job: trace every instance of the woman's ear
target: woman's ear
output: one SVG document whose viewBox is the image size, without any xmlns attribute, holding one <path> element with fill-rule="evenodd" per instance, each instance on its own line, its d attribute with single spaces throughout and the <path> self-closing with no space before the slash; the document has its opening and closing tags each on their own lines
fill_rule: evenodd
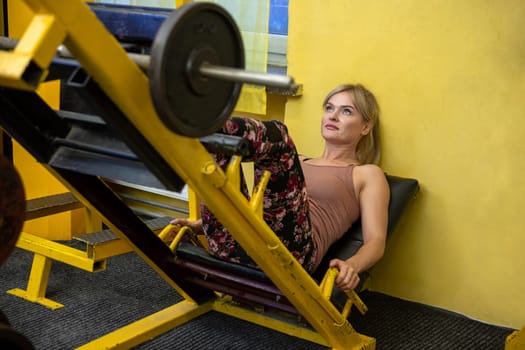
<svg viewBox="0 0 525 350">
<path fill-rule="evenodd" d="M 361 132 L 361 136 L 362 135 L 364 136 L 369 134 L 373 128 L 373 123 L 369 122 L 367 122 L 363 127 Z"/>
</svg>

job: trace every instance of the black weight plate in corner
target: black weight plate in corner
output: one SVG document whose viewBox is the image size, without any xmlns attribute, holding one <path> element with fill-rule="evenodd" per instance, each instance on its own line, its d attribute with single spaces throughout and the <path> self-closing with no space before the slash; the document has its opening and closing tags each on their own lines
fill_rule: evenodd
<svg viewBox="0 0 525 350">
<path fill-rule="evenodd" d="M 241 36 L 237 26 L 229 13 L 221 7 L 212 3 L 196 2 L 186 4 L 172 13 L 162 24 L 152 45 L 149 73 L 152 98 L 158 114 L 164 124 L 171 130 L 182 135 L 192 137 L 201 137 L 214 133 L 222 127 L 233 111 L 241 91 L 242 84 L 214 79 L 207 79 L 197 74 L 192 74 L 190 64 L 204 58 L 211 64 L 244 69 L 244 49 Z"/>
<path fill-rule="evenodd" d="M 5 157 L 0 154 L 0 265 L 6 260 L 14 249 L 25 220 L 25 207 L 26 209 L 25 193 L 22 181 L 18 173 L 10 161 Z"/>
</svg>

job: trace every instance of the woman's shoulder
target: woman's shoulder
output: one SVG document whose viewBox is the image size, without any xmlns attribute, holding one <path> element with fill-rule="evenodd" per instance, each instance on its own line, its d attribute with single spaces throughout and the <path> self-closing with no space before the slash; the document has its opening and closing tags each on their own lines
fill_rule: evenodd
<svg viewBox="0 0 525 350">
<path fill-rule="evenodd" d="M 383 172 L 382 168 L 375 164 L 363 164 L 359 165 L 355 165 L 354 171 L 368 175 L 374 175 L 379 174 L 384 175 L 384 170 Z"/>
<path fill-rule="evenodd" d="M 377 165 L 373 164 L 365 164 L 359 165 L 354 167 L 353 174 L 354 180 L 357 185 L 361 185 L 360 187 L 367 184 L 373 183 L 377 184 L 378 183 L 386 183 L 386 177 L 385 173 L 382 168 Z"/>
</svg>

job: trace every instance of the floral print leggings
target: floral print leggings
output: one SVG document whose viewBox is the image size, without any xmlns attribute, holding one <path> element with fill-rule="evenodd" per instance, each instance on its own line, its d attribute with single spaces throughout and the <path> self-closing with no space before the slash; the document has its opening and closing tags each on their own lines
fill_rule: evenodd
<svg viewBox="0 0 525 350">
<path fill-rule="evenodd" d="M 278 121 L 261 121 L 247 118 L 233 117 L 227 121 L 221 132 L 230 135 L 243 137 L 249 141 L 249 155 L 242 159 L 254 163 L 254 180 L 257 184 L 266 169 L 272 173 L 264 194 L 264 220 L 275 233 L 301 265 L 309 272 L 313 272 L 314 260 L 315 256 L 310 218 L 308 211 L 308 201 L 304 177 L 296 149 L 285 125 Z M 256 267 L 255 263 L 207 208 L 203 204 L 202 209 L 203 229 L 207 239 L 210 253 L 218 258 L 249 266 Z M 218 165 L 225 169 L 230 159 L 222 154 L 213 154 Z M 241 190 L 248 199 L 248 189 L 243 181 Z"/>
</svg>

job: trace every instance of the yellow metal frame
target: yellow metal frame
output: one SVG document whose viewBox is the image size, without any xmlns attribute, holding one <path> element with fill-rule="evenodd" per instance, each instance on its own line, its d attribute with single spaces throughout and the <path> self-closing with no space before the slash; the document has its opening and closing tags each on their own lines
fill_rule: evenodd
<svg viewBox="0 0 525 350">
<path fill-rule="evenodd" d="M 115 240 L 94 246 L 88 245 L 84 251 L 31 234 L 26 232 L 22 232 L 16 244 L 17 247 L 34 253 L 33 260 L 26 290 L 18 288 L 8 290 L 7 293 L 17 296 L 28 301 L 38 303 L 54 310 L 64 307 L 64 305 L 50 299 L 46 298 L 46 293 L 53 260 L 62 262 L 71 266 L 90 272 L 98 272 L 106 269 L 106 262 L 107 258 L 129 252 L 132 250 L 128 243 L 122 240 Z"/>
<path fill-rule="evenodd" d="M 133 251 L 126 241 L 117 239 L 94 245 L 86 244 L 86 250 L 80 250 L 28 232 L 22 232 L 16 244 L 17 247 L 33 253 L 33 259 L 26 289 L 14 288 L 6 292 L 31 302 L 37 303 L 54 310 L 64 307 L 64 305 L 46 297 L 47 288 L 53 261 L 59 261 L 88 272 L 97 272 L 105 270 L 107 265 L 107 258 Z M 31 209 L 31 204 L 26 211 L 26 221 L 32 220 L 85 207 L 80 203 L 70 199 L 69 193 L 65 193 L 36 199 L 33 200 L 48 199 L 52 197 L 62 197 L 59 202 L 49 206 L 37 205 L 37 209 Z M 89 208 L 85 208 L 86 218 L 86 232 L 99 232 L 102 228 L 102 223 L 99 217 Z"/>
<path fill-rule="evenodd" d="M 35 17 L 14 52 L 0 54 L 0 84 L 16 88 L 33 89 L 24 79 L 23 75 L 31 64 L 36 64 L 43 69 L 48 65 L 56 49 L 62 42 L 111 99 L 165 160 L 206 204 L 222 223 L 227 227 L 234 237 L 316 331 L 323 343 L 335 349 L 375 349 L 375 339 L 358 334 L 345 317 L 323 294 L 321 289 L 312 278 L 302 267 L 263 220 L 258 206 L 246 199 L 235 184 L 235 180 L 222 171 L 198 140 L 174 134 L 164 126 L 156 114 L 150 94 L 148 77 L 128 56 L 125 51 L 82 0 L 23 0 L 35 12 Z M 138 247 L 134 247 L 137 253 L 147 262 L 183 296 L 188 310 L 181 310 L 181 316 L 172 318 L 174 325 L 186 321 L 211 308 L 208 304 L 199 305 L 149 259 Z M 113 338 L 104 340 L 104 348 L 119 348 L 120 340 Z M 135 338 L 142 335 L 142 330 L 132 327 L 122 332 L 131 338 L 136 331 Z M 127 241 L 127 237 L 102 216 L 103 221 L 108 223 L 111 229 Z M 89 201 L 71 188 L 78 199 L 92 208 Z M 219 311 L 226 312 L 226 307 L 216 307 Z M 240 311 L 231 314 L 241 318 Z M 42 19 L 43 24 L 34 24 Z"/>
<path fill-rule="evenodd" d="M 124 350 L 132 348 L 187 322 L 208 312 L 213 310 L 213 303 L 207 303 L 199 305 L 188 301 L 183 301 L 176 304 L 128 325 L 95 340 L 78 348 L 80 350 L 120 349 Z"/>
<path fill-rule="evenodd" d="M 517 330 L 512 333 L 508 336 L 507 336 L 505 344 L 505 350 L 524 350 L 525 348 L 525 325 L 521 330 Z"/>
<path fill-rule="evenodd" d="M 64 307 L 64 305 L 45 297 L 53 261 L 58 261 L 88 272 L 99 272 L 106 269 L 108 258 L 127 253 L 133 250 L 125 240 L 117 238 L 94 243 L 80 239 L 86 246 L 85 250 L 78 249 L 43 237 L 22 231 L 16 245 L 19 248 L 33 253 L 34 255 L 26 290 L 18 288 L 8 290 L 7 293 L 17 296 L 28 301 L 38 303 L 54 310 Z M 26 221 L 49 216 L 84 207 L 80 202 L 71 202 L 68 196 L 63 197 L 67 201 L 45 207 L 37 206 L 37 210 L 26 211 Z M 102 221 L 90 208 L 85 208 L 86 218 L 86 233 L 96 233 L 102 230 Z M 143 190 L 137 189 L 134 194 L 138 198 L 143 198 L 153 194 Z M 156 200 L 160 199 L 166 202 L 167 198 L 160 195 L 154 195 Z M 166 212 L 172 214 L 171 210 Z M 159 230 L 155 227 L 155 232 Z M 123 186 L 118 188 L 122 190 Z"/>
<path fill-rule="evenodd" d="M 51 14 L 43 12 L 37 12 L 15 49 L 11 52 L 0 51 L 0 69 L 2 72 L 0 79 L 0 84 L 22 89 L 34 89 L 45 76 L 46 69 L 55 55 L 57 46 L 61 44 L 66 34 L 65 29 L 57 17 Z"/>
</svg>

